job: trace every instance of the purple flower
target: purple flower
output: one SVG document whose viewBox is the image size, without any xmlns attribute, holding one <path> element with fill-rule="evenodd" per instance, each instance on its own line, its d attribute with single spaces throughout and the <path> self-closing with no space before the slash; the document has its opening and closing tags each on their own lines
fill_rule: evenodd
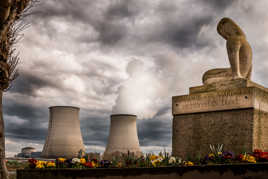
<svg viewBox="0 0 268 179">
<path fill-rule="evenodd" d="M 223 157 L 226 159 L 234 159 L 235 158 L 235 154 L 233 152 L 229 151 L 224 151 L 223 153 Z"/>
<path fill-rule="evenodd" d="M 112 163 L 108 160 L 102 160 L 101 162 L 101 166 L 105 168 L 108 168 L 111 164 Z"/>
</svg>

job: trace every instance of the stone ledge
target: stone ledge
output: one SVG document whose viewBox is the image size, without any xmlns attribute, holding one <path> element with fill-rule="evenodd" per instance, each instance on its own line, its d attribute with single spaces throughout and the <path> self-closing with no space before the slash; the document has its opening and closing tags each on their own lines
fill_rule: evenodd
<svg viewBox="0 0 268 179">
<path fill-rule="evenodd" d="M 263 86 L 253 82 L 249 80 L 243 79 L 234 79 L 236 80 L 221 81 L 205 85 L 193 87 L 190 87 L 189 92 L 189 94 L 203 93 L 212 91 L 221 90 L 228 90 L 237 88 L 254 87 L 261 89 L 267 92 L 268 92 L 268 88 L 263 87 Z"/>
<path fill-rule="evenodd" d="M 30 178 L 47 179 L 55 178 L 60 179 L 74 179 L 72 178 L 81 179 L 114 179 L 118 178 L 131 179 L 159 179 L 164 177 L 167 179 L 187 179 L 191 178 L 208 179 L 213 179 L 217 176 L 217 179 L 222 179 L 226 178 L 231 179 L 242 179 L 246 178 L 257 179 L 266 179 L 268 175 L 268 163 L 260 163 L 258 164 L 233 164 L 211 165 L 200 166 L 182 167 L 170 167 L 148 168 L 123 168 L 125 169 L 116 168 L 102 169 L 104 168 L 90 169 L 31 169 L 17 170 L 17 179 L 28 179 Z"/>
<path fill-rule="evenodd" d="M 243 88 L 236 88 L 224 90 L 211 91 L 207 92 L 199 93 L 195 93 L 188 95 L 176 96 L 172 97 L 172 114 L 174 115 L 194 113 L 204 112 L 217 111 L 240 109 L 252 108 L 257 109 L 264 111 L 268 111 L 268 93 L 265 89 L 257 87 L 245 87 Z"/>
</svg>

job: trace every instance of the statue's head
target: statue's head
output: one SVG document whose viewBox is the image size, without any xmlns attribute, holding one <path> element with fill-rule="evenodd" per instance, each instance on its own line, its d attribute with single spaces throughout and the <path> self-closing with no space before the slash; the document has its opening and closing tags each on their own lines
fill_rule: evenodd
<svg viewBox="0 0 268 179">
<path fill-rule="evenodd" d="M 231 19 L 226 17 L 225 17 L 221 19 L 217 26 L 217 30 L 218 32 L 223 38 L 227 40 L 229 38 L 233 36 L 241 36 L 245 37 L 245 35 L 241 28 Z"/>
</svg>

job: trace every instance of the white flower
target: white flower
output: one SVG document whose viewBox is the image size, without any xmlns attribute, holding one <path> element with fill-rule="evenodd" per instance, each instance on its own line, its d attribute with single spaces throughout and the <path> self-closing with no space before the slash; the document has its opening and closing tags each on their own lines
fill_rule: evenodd
<svg viewBox="0 0 268 179">
<path fill-rule="evenodd" d="M 177 159 L 177 160 L 180 165 L 182 163 L 182 159 L 180 158 Z"/>
<path fill-rule="evenodd" d="M 174 157 L 170 157 L 169 161 L 169 165 L 170 164 L 176 163 L 176 158 Z"/>
<path fill-rule="evenodd" d="M 80 163 L 80 159 L 78 158 L 73 158 L 72 161 L 73 165 L 75 163 Z"/>
</svg>

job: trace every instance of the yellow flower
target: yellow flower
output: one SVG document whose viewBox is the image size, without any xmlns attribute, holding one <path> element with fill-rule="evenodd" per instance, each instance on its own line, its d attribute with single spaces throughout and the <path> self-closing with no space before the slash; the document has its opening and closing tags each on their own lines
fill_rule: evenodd
<svg viewBox="0 0 268 179">
<path fill-rule="evenodd" d="M 255 157 L 254 156 L 250 156 L 249 155 L 248 160 L 255 160 Z"/>
<path fill-rule="evenodd" d="M 63 158 L 58 158 L 59 163 L 60 162 L 63 162 L 67 159 Z"/>
<path fill-rule="evenodd" d="M 98 163 L 95 163 L 93 160 L 92 163 L 93 168 L 94 168 L 98 167 Z"/>
<path fill-rule="evenodd" d="M 208 156 L 209 158 L 214 157 L 216 156 L 212 153 L 211 152 Z"/>
<path fill-rule="evenodd" d="M 150 156 L 150 160 L 152 161 L 157 159 L 159 157 L 157 156 L 153 154 L 153 155 Z"/>
<path fill-rule="evenodd" d="M 154 160 L 150 163 L 152 163 L 153 167 L 156 167 L 158 162 L 157 160 Z"/>
<path fill-rule="evenodd" d="M 252 163 L 256 163 L 256 160 L 248 160 L 248 162 Z"/>
<path fill-rule="evenodd" d="M 218 152 L 218 155 L 222 155 L 222 152 Z"/>
<path fill-rule="evenodd" d="M 117 165 L 118 168 L 121 168 L 123 166 L 122 162 L 118 162 Z M 94 163 L 94 162 L 93 161 L 93 163 Z"/>
<path fill-rule="evenodd" d="M 163 159 L 160 157 L 156 159 L 152 161 L 151 162 L 154 167 L 155 167 L 162 162 Z"/>
<path fill-rule="evenodd" d="M 38 161 L 36 165 L 36 168 L 44 168 L 44 164 L 42 162 Z"/>
<path fill-rule="evenodd" d="M 85 158 L 81 158 L 80 161 L 81 164 L 87 163 L 86 162 Z"/>
<path fill-rule="evenodd" d="M 49 167 L 56 167 L 56 164 L 53 162 L 48 162 L 46 166 Z"/>
<path fill-rule="evenodd" d="M 242 161 L 246 161 L 246 155 L 243 155 L 242 160 Z"/>
<path fill-rule="evenodd" d="M 256 163 L 256 160 L 254 156 L 248 156 L 247 159 L 248 162 L 252 163 Z"/>
<path fill-rule="evenodd" d="M 193 166 L 194 165 L 193 162 L 189 161 L 188 161 L 186 165 L 189 166 Z"/>
<path fill-rule="evenodd" d="M 36 165 L 36 168 L 44 168 L 44 165 L 40 164 Z"/>
<path fill-rule="evenodd" d="M 36 165 L 44 165 L 48 162 L 45 161 L 37 161 Z"/>
</svg>

